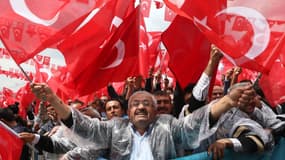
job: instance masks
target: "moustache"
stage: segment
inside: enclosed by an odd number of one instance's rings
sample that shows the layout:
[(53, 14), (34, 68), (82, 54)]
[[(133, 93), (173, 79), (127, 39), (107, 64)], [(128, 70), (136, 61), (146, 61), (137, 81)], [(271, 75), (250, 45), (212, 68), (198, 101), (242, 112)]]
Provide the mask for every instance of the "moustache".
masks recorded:
[(147, 115), (148, 113), (146, 109), (139, 109), (135, 111), (135, 115), (144, 114), (142, 115)]

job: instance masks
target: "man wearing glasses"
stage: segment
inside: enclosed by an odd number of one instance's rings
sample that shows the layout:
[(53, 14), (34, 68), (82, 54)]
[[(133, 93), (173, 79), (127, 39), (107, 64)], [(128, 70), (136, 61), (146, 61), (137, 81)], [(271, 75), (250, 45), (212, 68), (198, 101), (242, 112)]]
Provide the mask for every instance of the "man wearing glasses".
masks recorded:
[(128, 108), (127, 112), (130, 119), (114, 118), (109, 121), (100, 121), (95, 119), (91, 120), (83, 116), (81, 113), (65, 104), (58, 98), (46, 84), (33, 83), (31, 86), (33, 92), (38, 98), (48, 100), (55, 108), (65, 125), (82, 137), (88, 139), (96, 144), (96, 148), (90, 148), (82, 149), (82, 153), (80, 155), (82, 159), (87, 158), (90, 150), (109, 150), (109, 159), (169, 159), (177, 157), (176, 146), (182, 146), (186, 149), (193, 149), (199, 146), (199, 142), (208, 136), (201, 136), (201, 133), (213, 134), (214, 128), (215, 123), (221, 115), (237, 104), (241, 104), (246, 103), (254, 96), (254, 92), (251, 86), (238, 87), (234, 89), (225, 96), (215, 103), (201, 108), (181, 120), (178, 120), (172, 116), (168, 115), (157, 115), (157, 102), (153, 95), (145, 91), (136, 91), (129, 99)]

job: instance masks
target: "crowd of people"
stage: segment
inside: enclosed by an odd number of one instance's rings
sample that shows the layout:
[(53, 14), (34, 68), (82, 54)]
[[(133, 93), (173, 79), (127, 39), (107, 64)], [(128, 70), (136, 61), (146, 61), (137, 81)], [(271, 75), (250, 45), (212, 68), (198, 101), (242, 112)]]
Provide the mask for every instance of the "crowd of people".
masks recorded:
[[(125, 91), (119, 95), (110, 83), (107, 87), (109, 96), (95, 97), (93, 101), (87, 104), (77, 99), (64, 102), (55, 94), (47, 84), (41, 83), (31, 83), (31, 90), (41, 102), (37, 115), (30, 109), (27, 114), (27, 120), (23, 120), (17, 115), (18, 111), (17, 104), (11, 106), (7, 108), (0, 108), (0, 120), (16, 131), (24, 142), (34, 145), (37, 150), (37, 157), (44, 159), (60, 159), (64, 160), (79, 159), (155, 159), (171, 159), (206, 151), (216, 159), (223, 158), (224, 150), (228, 148), (238, 152), (258, 153), (272, 150), (277, 139), (285, 135), (285, 124), (282, 111), (277, 112), (267, 103), (266, 98), (258, 85), (258, 81), (243, 80), (237, 83), (238, 76), (242, 72), (240, 68), (236, 67), (228, 71), (223, 78), (223, 84), (211, 86), (211, 80), (215, 78), (214, 73), (222, 57), (218, 49), (213, 47), (208, 64), (196, 84), (190, 84), (182, 89), (178, 83), (173, 87), (168, 78), (162, 77), (160, 72), (154, 74), (152, 67), (149, 71), (148, 79), (141, 76), (128, 77), (126, 80)], [(28, 159), (32, 157), (30, 149), (26, 144), (22, 151), (21, 159)]]

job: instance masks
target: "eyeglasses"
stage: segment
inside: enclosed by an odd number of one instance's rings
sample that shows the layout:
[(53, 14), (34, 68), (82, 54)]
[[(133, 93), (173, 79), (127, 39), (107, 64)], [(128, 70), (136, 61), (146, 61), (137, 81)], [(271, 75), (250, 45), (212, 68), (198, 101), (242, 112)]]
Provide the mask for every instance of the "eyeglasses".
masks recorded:
[(134, 107), (138, 107), (139, 105), (140, 104), (141, 104), (145, 107), (149, 107), (153, 104), (148, 100), (144, 100), (142, 101), (136, 100), (135, 100), (131, 102), (131, 106)]

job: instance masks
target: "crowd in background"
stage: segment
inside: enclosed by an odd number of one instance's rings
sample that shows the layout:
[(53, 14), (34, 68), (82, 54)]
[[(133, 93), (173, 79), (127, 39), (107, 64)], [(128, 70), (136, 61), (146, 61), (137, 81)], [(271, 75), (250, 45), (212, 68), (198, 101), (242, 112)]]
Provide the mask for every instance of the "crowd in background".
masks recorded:
[(148, 76), (145, 80), (142, 76), (137, 75), (126, 79), (123, 93), (119, 95), (110, 82), (107, 87), (108, 95), (103, 95), (86, 104), (78, 99), (60, 102), (46, 85), (34, 83), (31, 87), (34, 93), (41, 100), (37, 114), (35, 111), (35, 103), (31, 102), (28, 110), (26, 120), (19, 116), (18, 102), (6, 108), (0, 108), (0, 120), (17, 132), (22, 140), (33, 145), (37, 149), (36, 153), (29, 147), (25, 145), (22, 151), (21, 159), (78, 159), (169, 159), (206, 151), (213, 154), (215, 159), (223, 157), (224, 149), (230, 148), (237, 152), (247, 152), (252, 153), (268, 151), (274, 148), (275, 141), (285, 134), (284, 112), (285, 108), (284, 103), (277, 106), (270, 106), (258, 84), (258, 76), (255, 82), (246, 79), (238, 82), (238, 77), (242, 70), (238, 67), (232, 68), (223, 76), (222, 85), (212, 85), (211, 81), (216, 78), (214, 72), (222, 57), (218, 49), (213, 49), (208, 64), (197, 83), (181, 88), (178, 82), (172, 85), (167, 77), (163, 77), (159, 71), (155, 73), (151, 67)]

